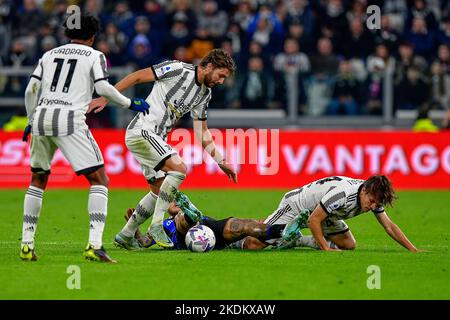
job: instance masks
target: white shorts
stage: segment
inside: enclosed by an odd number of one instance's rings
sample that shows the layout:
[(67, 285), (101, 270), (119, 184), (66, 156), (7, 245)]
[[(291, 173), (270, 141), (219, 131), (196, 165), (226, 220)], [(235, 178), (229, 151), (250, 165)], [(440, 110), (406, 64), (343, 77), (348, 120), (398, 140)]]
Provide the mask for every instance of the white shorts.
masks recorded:
[[(286, 224), (296, 217), (299, 213), (291, 203), (284, 197), (283, 197), (277, 209), (263, 221), (265, 224), (274, 225)], [(322, 222), (321, 226), (325, 237), (332, 235), (344, 233), (348, 231), (349, 229), (348, 225), (342, 220), (334, 220), (327, 218)], [(264, 241), (269, 244), (274, 244), (279, 240), (277, 239)], [(306, 222), (302, 228), (307, 228)]]
[(50, 174), (51, 162), (55, 152), (59, 148), (77, 175), (86, 174), (93, 172), (100, 168), (104, 165), (103, 157), (99, 148), (94, 138), (88, 129), (76, 130), (73, 134), (65, 136), (42, 136), (32, 135), (30, 148), (31, 152), (30, 163), (32, 172)]
[(125, 140), (127, 147), (132, 153), (140, 165), (142, 169), (143, 174), (149, 183), (153, 182), (157, 179), (165, 176), (164, 172), (160, 170), (166, 160), (172, 156), (178, 154), (176, 150), (175, 150), (160, 137), (153, 132), (141, 129), (127, 129)]

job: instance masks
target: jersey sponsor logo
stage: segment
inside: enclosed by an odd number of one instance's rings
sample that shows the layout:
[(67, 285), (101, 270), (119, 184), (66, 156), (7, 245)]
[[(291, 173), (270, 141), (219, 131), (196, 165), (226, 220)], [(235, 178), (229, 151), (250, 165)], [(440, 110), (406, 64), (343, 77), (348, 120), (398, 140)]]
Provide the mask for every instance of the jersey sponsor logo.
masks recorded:
[(89, 57), (92, 53), (92, 51), (88, 50), (79, 49), (69, 48), (58, 48), (51, 51), (51, 54), (62, 54), (69, 55), (73, 54), (78, 55)]
[(161, 67), (160, 69), (161, 75), (163, 75), (171, 69), (171, 67), (169, 66), (165, 66), (167, 67)]
[(38, 106), (45, 105), (47, 105), (46, 106), (55, 104), (58, 105), (62, 105), (71, 106), (72, 104), (71, 102), (63, 101), (65, 100), (53, 99), (41, 98), (39, 101)]
[(339, 203), (334, 203), (329, 206), (329, 207), (331, 210), (335, 210), (339, 208)]

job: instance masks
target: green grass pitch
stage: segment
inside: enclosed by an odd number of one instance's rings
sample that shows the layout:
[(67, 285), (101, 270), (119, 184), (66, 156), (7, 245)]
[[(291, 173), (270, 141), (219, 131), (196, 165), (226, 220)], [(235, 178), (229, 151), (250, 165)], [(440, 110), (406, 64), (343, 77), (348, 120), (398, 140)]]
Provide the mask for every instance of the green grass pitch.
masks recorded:
[[(429, 251), (413, 255), (388, 237), (371, 213), (347, 221), (357, 240), (357, 249), (353, 251), (326, 253), (303, 247), (280, 252), (270, 250), (247, 252), (235, 250), (215, 251), (205, 254), (195, 254), (188, 251), (169, 251), (154, 249), (143, 252), (129, 252), (117, 249), (111, 244), (115, 233), (119, 231), (124, 223), (123, 214), (127, 207), (134, 206), (144, 194), (145, 190), (110, 190), (109, 211), (103, 239), (109, 254), (120, 262), (114, 266), (85, 261), (81, 255), (88, 237), (87, 190), (46, 190), (37, 233), (37, 252), (40, 258), (37, 262), (22, 262), (19, 258), (24, 190), (0, 191), (1, 210), (0, 237), (0, 299), (216, 299), (426, 299), (450, 299), (450, 262), (449, 239), (450, 219), (448, 191), (404, 191), (398, 193), (399, 198), (394, 208), (388, 210), (390, 217), (397, 223), (416, 246)], [(203, 191), (186, 191), (194, 203), (206, 214), (219, 218), (231, 216), (263, 219), (276, 208), (284, 191), (233, 191), (225, 190)], [(369, 290), (366, 284), (371, 274), (367, 270), (370, 265), (379, 266), (381, 274), (381, 288)], [(70, 275), (66, 270), (71, 265), (79, 266), (81, 288), (70, 290), (66, 284)]]

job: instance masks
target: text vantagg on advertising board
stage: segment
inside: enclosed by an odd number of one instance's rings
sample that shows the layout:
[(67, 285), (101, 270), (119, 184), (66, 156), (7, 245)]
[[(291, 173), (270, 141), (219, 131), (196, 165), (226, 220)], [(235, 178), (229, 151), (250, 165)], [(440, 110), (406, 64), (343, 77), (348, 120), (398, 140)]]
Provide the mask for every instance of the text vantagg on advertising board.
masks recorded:
[[(367, 131), (311, 131), (267, 129), (210, 129), (216, 145), (230, 163), (234, 164), (238, 174), (238, 184), (230, 182), (194, 136), (193, 130), (176, 129), (169, 136), (169, 144), (177, 150), (189, 170), (182, 188), (280, 188), (285, 189), (299, 187), (314, 180), (332, 175), (341, 175), (364, 179), (375, 174), (385, 174), (394, 182), (394, 187), (404, 189), (450, 189), (450, 132), (430, 133)], [(138, 188), (147, 187), (147, 183), (141, 172), (140, 166), (125, 146), (125, 130), (91, 130), (102, 151), (111, 188)], [(29, 155), (29, 144), (21, 141), (21, 132), (11, 133), (0, 132), (0, 188), (27, 187), (30, 180)], [(53, 158), (49, 187), (62, 188), (84, 187), (88, 184), (83, 177), (77, 177), (59, 149)]]

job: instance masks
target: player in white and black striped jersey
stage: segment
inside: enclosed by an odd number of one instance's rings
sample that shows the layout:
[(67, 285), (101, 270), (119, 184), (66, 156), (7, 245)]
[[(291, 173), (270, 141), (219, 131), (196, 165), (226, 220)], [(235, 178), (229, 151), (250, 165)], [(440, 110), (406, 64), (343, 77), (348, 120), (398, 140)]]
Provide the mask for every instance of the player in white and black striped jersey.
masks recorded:
[(99, 27), (99, 21), (91, 15), (76, 14), (69, 17), (79, 20), (81, 26), (72, 28), (65, 23), (65, 33), (71, 42), (46, 52), (40, 60), (31, 77), (25, 93), (25, 103), (29, 123), (24, 133), (24, 140), (27, 141), (27, 136), (32, 132), (30, 161), (32, 173), (31, 184), (25, 196), (22, 240), (20, 257), (24, 260), (37, 260), (34, 238), (41, 209), (43, 195), (50, 173), (51, 161), (58, 147), (71, 165), (76, 174), (85, 176), (91, 185), (88, 203), (90, 218), (89, 242), (84, 254), (87, 259), (105, 262), (113, 262), (102, 247), (102, 236), (107, 213), (108, 188), (108, 178), (105, 173), (102, 155), (95, 140), (85, 122), (85, 115), (94, 90), (122, 107), (137, 111), (148, 112), (148, 104), (142, 99), (129, 99), (121, 94), (109, 84), (105, 56), (91, 47)]
[[(248, 249), (260, 249), (270, 244), (280, 247), (305, 246), (328, 251), (344, 249), (354, 249), (356, 245), (354, 237), (344, 220), (354, 217), (366, 212), (371, 211), (387, 233), (396, 241), (410, 251), (420, 251), (408, 239), (397, 225), (391, 221), (386, 212), (384, 206), (392, 204), (395, 198), (395, 194), (390, 181), (386, 176), (373, 176), (366, 180), (357, 179), (340, 176), (332, 176), (312, 182), (300, 188), (290, 191), (284, 195), (277, 209), (265, 219), (264, 223), (272, 225), (279, 224), (288, 224), (283, 233), (284, 241), (276, 240), (269, 240), (264, 243), (254, 238), (247, 238), (240, 245)], [(309, 227), (313, 236), (302, 236), (300, 229)]]
[[(228, 53), (219, 49), (213, 49), (203, 58), (198, 66), (178, 61), (166, 61), (132, 73), (117, 83), (115, 87), (121, 92), (136, 84), (156, 81), (152, 90), (146, 100), (150, 106), (150, 115), (138, 115), (129, 123), (126, 134), (126, 144), (140, 164), (144, 175), (153, 190), (143, 198), (136, 207), (132, 217), (115, 239), (117, 245), (130, 249), (139, 247), (133, 236), (139, 225), (153, 214), (153, 219), (148, 231), (157, 244), (163, 247), (172, 247), (173, 243), (164, 231), (162, 225), (164, 214), (172, 201), (176, 192), (186, 176), (186, 167), (176, 151), (166, 142), (168, 133), (182, 116), (189, 112), (194, 121), (194, 131), (205, 149), (219, 165), (229, 178), (237, 182), (237, 176), (233, 168), (228, 164), (223, 156), (216, 148), (207, 125), (207, 112), (208, 104), (211, 98), (211, 87), (223, 83), (225, 79), (235, 71), (235, 65)], [(96, 112), (104, 108), (107, 102), (106, 98), (102, 98), (92, 102), (90, 109)]]

